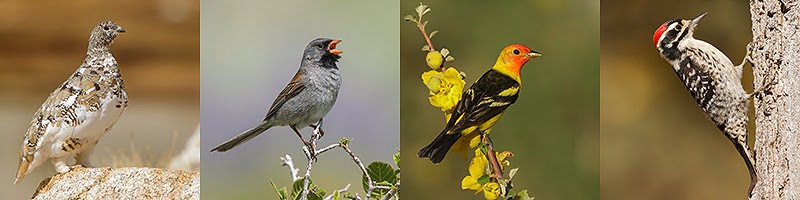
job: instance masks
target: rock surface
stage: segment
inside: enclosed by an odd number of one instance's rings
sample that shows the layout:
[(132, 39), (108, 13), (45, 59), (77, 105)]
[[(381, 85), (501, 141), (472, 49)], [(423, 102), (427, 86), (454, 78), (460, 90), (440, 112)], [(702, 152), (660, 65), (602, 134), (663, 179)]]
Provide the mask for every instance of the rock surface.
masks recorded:
[(168, 170), (156, 168), (133, 167), (123, 168), (76, 168), (64, 174), (58, 174), (42, 181), (31, 199), (199, 199), (200, 183), (200, 172), (189, 172), (174, 170)]

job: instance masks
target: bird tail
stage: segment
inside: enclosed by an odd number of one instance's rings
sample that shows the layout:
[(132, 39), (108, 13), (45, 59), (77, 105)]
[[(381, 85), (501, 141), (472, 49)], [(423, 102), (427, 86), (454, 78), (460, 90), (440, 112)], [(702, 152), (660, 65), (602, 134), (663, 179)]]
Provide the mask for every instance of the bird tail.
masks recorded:
[(758, 180), (758, 178), (753, 165), (755, 164), (755, 155), (751, 152), (753, 152), (748, 145), (746, 139), (744, 141), (740, 140), (732, 141), (737, 150), (743, 159), (749, 171), (751, 180), (748, 192), (748, 194), (752, 194), (753, 189)]
[(213, 148), (211, 152), (217, 151), (220, 152), (224, 152), (229, 150), (241, 144), (250, 140), (256, 136), (272, 127), (263, 123), (246, 131), (245, 131), (225, 142)]
[(448, 130), (444, 130), (428, 145), (420, 150), (418, 153), (418, 157), (422, 158), (426, 158), (430, 159), (432, 163), (437, 164), (441, 162), (444, 158), (448, 152), (451, 147), (457, 142), (461, 135), (458, 133), (452, 133), (448, 134)]

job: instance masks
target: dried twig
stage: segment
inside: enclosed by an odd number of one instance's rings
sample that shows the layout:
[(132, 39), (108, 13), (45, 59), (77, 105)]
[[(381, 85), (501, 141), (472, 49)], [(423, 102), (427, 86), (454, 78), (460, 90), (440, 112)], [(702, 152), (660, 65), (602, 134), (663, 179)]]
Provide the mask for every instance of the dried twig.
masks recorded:
[(287, 166), (290, 170), (290, 173), (292, 177), (292, 180), (295, 181), (299, 179), (298, 172), (299, 174), (299, 169), (295, 168), (291, 157), (288, 154), (283, 157), (280, 157), (281, 161), (282, 161), (281, 165), (283, 166)]
[[(343, 193), (347, 191), (351, 185), (352, 184), (347, 184), (343, 189), (337, 190), (339, 194)], [(324, 200), (330, 200), (334, 198), (333, 194), (331, 194), (324, 198)]]
[(321, 126), (321, 122), (313, 131), (311, 137), (309, 141), (311, 150), (308, 150), (308, 147), (303, 147), (307, 157), (308, 157), (308, 162), (306, 167), (306, 171), (304, 176), (303, 187), (301, 193), (301, 200), (306, 200), (309, 192), (309, 186), (312, 167), (313, 163), (315, 159), (316, 155), (311, 152), (316, 153), (315, 146), (316, 148), (316, 142), (321, 136), (320, 132)]
[(375, 190), (375, 184), (370, 177), (366, 168), (361, 161), (358, 156), (356, 156), (349, 148), (349, 144), (345, 143), (341, 145), (342, 149), (349, 154), (353, 161), (357, 164), (364, 174), (367, 180), (368, 187), (366, 197), (368, 200), (372, 192), (374, 188)]

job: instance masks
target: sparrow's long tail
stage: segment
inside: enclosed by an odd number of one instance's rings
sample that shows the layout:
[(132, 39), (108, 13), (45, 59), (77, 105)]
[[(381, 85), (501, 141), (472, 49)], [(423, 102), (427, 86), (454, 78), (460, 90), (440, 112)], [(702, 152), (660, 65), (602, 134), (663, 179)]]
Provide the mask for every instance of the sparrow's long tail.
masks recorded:
[(270, 128), (272, 127), (263, 123), (246, 131), (217, 146), (210, 151), (212, 152), (216, 151), (220, 152), (224, 152), (233, 148), (243, 143), (248, 141)]
[(445, 130), (439, 134), (430, 144), (423, 148), (418, 152), (418, 157), (423, 158), (428, 158), (435, 164), (440, 163), (445, 157), (449, 150), (455, 143), (459, 139), (461, 135), (460, 133), (454, 133), (448, 134), (448, 130)]

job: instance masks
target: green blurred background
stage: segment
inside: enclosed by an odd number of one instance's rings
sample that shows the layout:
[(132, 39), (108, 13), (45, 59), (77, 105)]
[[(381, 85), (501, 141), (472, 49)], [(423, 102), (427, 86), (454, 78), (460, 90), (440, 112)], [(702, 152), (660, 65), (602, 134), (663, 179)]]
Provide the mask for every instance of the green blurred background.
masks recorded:
[(99, 142), (91, 159), (96, 166), (150, 166), (163, 167), (169, 159), (183, 148), (185, 142), (197, 125), (199, 118), (199, 8), (199, 2), (187, 0), (133, 1), (129, 2), (92, 0), (88, 1), (57, 1), (39, 2), (17, 1), (0, 1), (0, 79), (0, 153), (1, 162), (0, 169), (0, 192), (5, 200), (30, 198), (40, 181), (55, 174), (51, 161), (45, 162), (17, 185), (12, 184), (17, 167), (19, 152), (23, 136), (28, 127), (33, 114), (53, 90), (61, 84), (75, 71), (85, 58), (89, 33), (101, 21), (112, 20), (126, 29), (127, 33), (119, 35), (110, 49), (119, 63), (129, 97), (129, 106), (112, 130)]
[[(516, 192), (525, 188), (537, 199), (599, 199), (598, 147), (599, 95), (598, 91), (599, 51), (599, 0), (493, 2), (445, 0), (425, 2), (432, 9), (423, 19), (428, 20), (427, 31), (440, 30), (433, 40), (435, 48), (448, 48), (456, 60), (447, 64), (467, 73), (467, 87), (493, 65), (500, 51), (509, 44), (521, 43), (541, 52), (543, 56), (528, 62), (522, 70), (523, 85), (519, 100), (506, 113), (492, 131), (492, 139), (499, 150), (510, 150), (516, 154), (510, 159), (512, 167), (521, 167), (514, 180)], [(484, 196), (475, 196), (472, 191), (462, 191), (459, 184), (466, 174), (469, 161), (456, 152), (451, 152), (442, 164), (434, 165), (428, 160), (416, 158), (417, 151), (431, 141), (444, 127), (442, 112), (428, 103), (427, 89), (421, 82), (420, 74), (431, 69), (424, 63), (425, 53), (420, 50), (425, 43), (421, 33), (413, 23), (403, 22), (400, 27), (401, 37), (401, 147), (403, 151), (402, 196), (408, 199), (477, 199)], [(414, 14), (419, 1), (401, 1), (399, 21), (403, 15)]]
[[(665, 21), (676, 18), (690, 19), (708, 11), (693, 35), (712, 44), (724, 52), (738, 65), (745, 52), (745, 46), (751, 39), (749, 5), (746, 1), (727, 1), (723, 0), (695, 1), (682, 0), (673, 1), (606, 0), (602, 2), (601, 41), (601, 114), (600, 122), (601, 136), (601, 187), (603, 199), (741, 199), (745, 197), (749, 181), (748, 172), (741, 158), (730, 143), (705, 115), (676, 76), (671, 66), (661, 58), (652, 43), (653, 32)], [(746, 91), (752, 91), (752, 73), (750, 67), (745, 67), (743, 84)], [(751, 121), (750, 132), (754, 129)]]
[[(325, 119), (324, 128), (327, 134), (318, 142), (319, 146), (335, 143), (343, 137), (353, 138), (351, 149), (367, 164), (372, 161), (392, 162), (392, 156), (399, 147), (399, 27), (397, 3), (392, 1), (216, 1), (202, 1), (201, 18), (201, 64), (202, 177), (202, 199), (277, 199), (277, 194), (269, 183), (271, 179), (280, 187), (292, 185), (289, 170), (281, 166), (279, 157), (288, 154), (294, 158), (294, 166), (304, 171), (306, 160), (301, 150), (302, 144), (289, 127), (274, 127), (250, 141), (224, 153), (208, 153), (210, 149), (260, 122), (274, 99), (297, 71), (303, 50), (312, 39), (319, 37), (329, 37), (343, 40), (337, 47), (344, 52), (338, 64), (343, 81), (337, 103)], [(362, 173), (345, 152), (340, 149), (335, 149), (320, 156), (314, 167), (312, 175), (314, 182), (329, 193), (351, 182), (350, 192), (365, 193), (360, 184)], [(306, 128), (300, 130), (307, 139), (311, 129)]]

